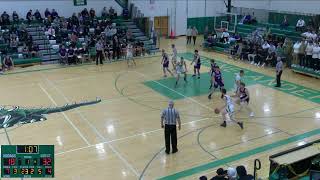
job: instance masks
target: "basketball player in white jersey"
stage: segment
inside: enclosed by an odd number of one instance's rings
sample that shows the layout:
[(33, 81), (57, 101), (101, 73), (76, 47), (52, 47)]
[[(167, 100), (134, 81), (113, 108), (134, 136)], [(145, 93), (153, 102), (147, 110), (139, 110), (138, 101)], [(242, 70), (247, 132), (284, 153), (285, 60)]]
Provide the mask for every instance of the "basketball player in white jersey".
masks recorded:
[(227, 93), (226, 89), (222, 89), (221, 92), (221, 98), (225, 101), (225, 105), (222, 107), (220, 109), (221, 115), (222, 113), (223, 123), (219, 126), (225, 127), (227, 126), (226, 122), (227, 118), (228, 115), (230, 119), (231, 120), (235, 122), (243, 129), (243, 122), (237, 121), (234, 118), (234, 104), (232, 99)]
[(131, 43), (128, 43), (128, 44), (126, 48), (126, 54), (127, 64), (129, 68), (129, 61), (132, 60), (132, 61), (136, 67), (136, 63), (133, 57), (133, 47)]
[(181, 74), (185, 75), (184, 76), (184, 80), (186, 84), (187, 82), (187, 70), (186, 61), (185, 63), (183, 56), (182, 58), (181, 56), (180, 61), (179, 60), (176, 64), (176, 71), (177, 75), (176, 80), (175, 87), (177, 87), (180, 77)]
[(245, 83), (241, 82), (240, 83), (240, 87), (238, 88), (236, 96), (237, 98), (235, 102), (239, 105), (240, 105), (240, 109), (239, 111), (243, 110), (242, 109), (242, 108), (246, 108), (247, 111), (250, 112), (249, 116), (252, 117), (254, 117), (254, 113), (250, 107), (249, 108), (249, 103), (250, 97), (249, 92), (247, 88), (245, 88)]
[(237, 93), (237, 92), (240, 87), (241, 80), (244, 75), (244, 71), (242, 70), (240, 70), (240, 72), (235, 74), (235, 80), (234, 89), (236, 95)]
[(171, 62), (173, 67), (173, 71), (176, 71), (177, 57), (177, 50), (175, 46), (175, 44), (172, 44), (171, 48), (172, 46), (172, 62)]

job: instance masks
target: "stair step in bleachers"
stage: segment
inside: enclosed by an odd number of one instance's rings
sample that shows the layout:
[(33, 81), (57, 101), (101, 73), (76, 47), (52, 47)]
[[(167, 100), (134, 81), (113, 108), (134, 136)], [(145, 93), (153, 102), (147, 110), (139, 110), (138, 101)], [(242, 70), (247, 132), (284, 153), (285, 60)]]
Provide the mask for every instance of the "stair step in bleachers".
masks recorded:
[(137, 37), (143, 36), (145, 35), (141, 32), (136, 32), (131, 34), (135, 37)]
[(40, 50), (45, 50), (49, 48), (51, 48), (49, 44), (40, 44), (39, 47)]
[(145, 36), (138, 36), (140, 37), (135, 37), (136, 40), (145, 41), (145, 40), (149, 40), (149, 38)]
[(42, 45), (49, 44), (49, 40), (45, 39), (46, 40), (36, 40), (32, 42), (36, 44), (38, 45)]
[(130, 29), (132, 33), (136, 33), (141, 32), (141, 30), (137, 28), (132, 28)]
[(34, 36), (44, 35), (45, 34), (41, 31), (36, 31), (38, 32), (32, 31), (34, 32), (28, 32), (29, 35)]
[(53, 55), (48, 55), (42, 56), (42, 62), (49, 61), (53, 61), (61, 59), (60, 58), (58, 54), (51, 54)]

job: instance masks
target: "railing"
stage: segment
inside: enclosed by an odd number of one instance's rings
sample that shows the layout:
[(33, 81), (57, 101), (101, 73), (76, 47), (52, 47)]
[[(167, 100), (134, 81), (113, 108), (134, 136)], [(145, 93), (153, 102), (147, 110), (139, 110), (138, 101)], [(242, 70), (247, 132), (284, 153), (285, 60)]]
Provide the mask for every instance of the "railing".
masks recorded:
[(259, 159), (255, 159), (254, 164), (254, 180), (257, 180), (258, 178), (257, 170), (258, 172), (261, 168), (261, 161)]
[(128, 0), (114, 0), (123, 8), (128, 8)]

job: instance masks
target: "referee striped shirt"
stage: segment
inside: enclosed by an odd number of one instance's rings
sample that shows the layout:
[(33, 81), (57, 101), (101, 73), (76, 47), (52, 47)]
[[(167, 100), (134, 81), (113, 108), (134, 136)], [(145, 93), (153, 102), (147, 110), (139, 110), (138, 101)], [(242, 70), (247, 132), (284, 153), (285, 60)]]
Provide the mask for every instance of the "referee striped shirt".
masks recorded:
[(175, 108), (171, 108), (169, 107), (167, 108), (162, 111), (161, 118), (162, 119), (164, 120), (164, 124), (169, 125), (176, 125), (178, 119), (179, 120), (180, 118), (179, 113)]

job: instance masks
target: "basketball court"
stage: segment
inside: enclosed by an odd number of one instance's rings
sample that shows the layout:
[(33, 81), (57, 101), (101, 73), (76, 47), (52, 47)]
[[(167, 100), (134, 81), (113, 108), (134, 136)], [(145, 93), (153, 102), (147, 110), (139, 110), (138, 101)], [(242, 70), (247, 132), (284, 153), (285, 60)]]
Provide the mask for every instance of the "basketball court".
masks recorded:
[[(320, 81), (285, 70), (283, 77), (283, 86), (279, 89), (274, 88), (275, 71), (270, 68), (260, 68), (240, 62), (235, 62), (224, 55), (200, 51), (203, 64), (201, 71), (201, 79), (192, 78), (193, 69), (190, 65), (194, 48), (185, 48), (185, 38), (174, 40), (162, 40), (161, 45), (168, 48), (171, 43), (176, 44), (180, 56), (188, 60), (188, 85), (181, 81), (177, 88), (174, 88), (175, 79), (171, 77), (163, 78), (159, 54), (151, 57), (139, 58), (136, 67), (128, 68), (125, 61), (106, 63), (102, 66), (90, 64), (68, 67), (53, 65), (40, 66), (20, 69), (0, 77), (1, 88), (0, 93), (1, 105), (10, 105), (24, 107), (51, 107), (100, 98), (101, 102), (93, 105), (80, 107), (73, 110), (48, 115), (46, 121), (13, 126), (7, 129), (8, 134), (1, 128), (1, 144), (55, 144), (55, 178), (61, 180), (93, 179), (97, 180), (114, 179), (194, 179), (207, 174), (214, 175), (217, 168), (243, 164), (252, 172), (254, 159), (259, 158), (263, 165), (258, 175), (262, 178), (268, 177), (269, 169), (269, 155), (304, 144), (320, 137)], [(243, 111), (236, 114), (236, 118), (244, 121), (244, 131), (235, 124), (229, 121), (227, 128), (220, 127), (221, 117), (213, 112), (214, 108), (221, 106), (222, 101), (218, 92), (214, 93), (212, 101), (207, 99), (209, 84), (209, 57), (215, 57), (222, 71), (227, 90), (232, 90), (234, 81), (234, 74), (243, 68), (245, 72), (244, 81), (247, 85), (251, 95), (250, 102), (255, 114), (255, 118), (249, 118), (248, 113)], [(176, 108), (180, 111), (183, 127), (178, 133), (178, 143), (179, 153), (166, 155), (164, 151), (164, 135), (160, 125), (160, 111), (166, 107), (169, 99), (174, 99)]]

